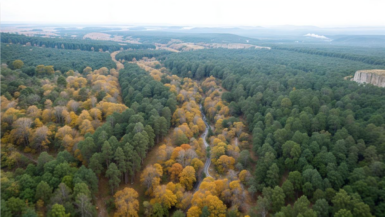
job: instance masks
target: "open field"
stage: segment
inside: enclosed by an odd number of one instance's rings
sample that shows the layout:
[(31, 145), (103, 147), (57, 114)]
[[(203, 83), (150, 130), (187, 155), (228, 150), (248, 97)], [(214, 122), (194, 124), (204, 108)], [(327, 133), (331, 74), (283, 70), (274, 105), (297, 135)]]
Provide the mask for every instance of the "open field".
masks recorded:
[(105, 33), (95, 32), (91, 32), (93, 33), (88, 33), (82, 37), (84, 38), (82, 39), (87, 39), (100, 40), (111, 41), (120, 42), (124, 42), (134, 44), (141, 44), (138, 39), (133, 39), (130, 37), (125, 38), (127, 39), (123, 39), (123, 36), (113, 35), (112, 35)]

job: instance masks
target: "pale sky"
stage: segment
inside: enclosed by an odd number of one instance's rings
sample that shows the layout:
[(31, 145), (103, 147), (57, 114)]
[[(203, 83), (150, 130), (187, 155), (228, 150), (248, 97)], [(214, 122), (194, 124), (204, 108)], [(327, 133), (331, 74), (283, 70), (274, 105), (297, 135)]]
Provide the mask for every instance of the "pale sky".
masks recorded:
[(263, 26), (286, 25), (307, 25), (323, 27), (350, 26), (385, 26), (385, 0), (253, 0), (185, 0), (100, 0), (1, 0), (1, 22), (34, 23), (67, 24), (138, 24), (200, 26)]

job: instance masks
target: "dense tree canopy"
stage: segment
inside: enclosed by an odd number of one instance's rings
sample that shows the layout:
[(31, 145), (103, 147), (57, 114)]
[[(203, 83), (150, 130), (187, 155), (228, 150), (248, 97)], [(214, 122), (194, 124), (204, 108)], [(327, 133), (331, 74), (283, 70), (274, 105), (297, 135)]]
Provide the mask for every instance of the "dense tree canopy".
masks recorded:
[(82, 71), (85, 67), (89, 66), (93, 68), (98, 68), (105, 67), (112, 68), (115, 64), (111, 59), (109, 53), (101, 52), (95, 52), (76, 50), (66, 50), (60, 49), (29, 46), (24, 46), (17, 44), (9, 44), (1, 43), (1, 62), (13, 67), (13, 61), (18, 58), (24, 62), (22, 69), (23, 72), (31, 76), (35, 75), (35, 67), (38, 65), (53, 65), (55, 70), (59, 70), (63, 72), (74, 70)]
[[(355, 48), (319, 48), (315, 46), (273, 46), (271, 50), (245, 49), (207, 49), (188, 52), (173, 53), (163, 50), (147, 50), (156, 46), (145, 44), (129, 45), (91, 40), (42, 38), (8, 34), (2, 34), (2, 61), (9, 66), (2, 65), (1, 80), (1, 161), (2, 165), (1, 190), (1, 216), (93, 216), (107, 208), (106, 212), (119, 216), (284, 216), (382, 216), (385, 211), (384, 191), (385, 117), (385, 89), (368, 84), (362, 85), (343, 79), (360, 69), (383, 68), (382, 52), (360, 54)], [(194, 36), (173, 34), (179, 40), (218, 42), (226, 40), (237, 42), (246, 38), (220, 34)], [(122, 37), (141, 36), (142, 42), (169, 42), (170, 35), (154, 35), (139, 31), (135, 33), (119, 33)], [(120, 71), (114, 69), (109, 53), (97, 51), (114, 51), (122, 48), (143, 49), (122, 51), (116, 58), (128, 61)], [(104, 201), (104, 194), (109, 194), (112, 199)], [(60, 30), (59, 35), (70, 31)], [(80, 32), (91, 31), (86, 28)]]
[[(231, 50), (219, 49), (189, 52), (169, 55), (164, 64), (175, 74), (199, 79), (205, 77), (213, 76), (223, 80), (222, 85), (228, 91), (221, 96), (228, 104), (231, 115), (242, 117), (247, 121), (249, 132), (253, 133), (253, 152), (259, 157), (255, 167), (254, 177), (249, 184), (259, 191), (267, 192), (261, 200), (261, 207), (257, 208), (259, 213), (274, 213), (281, 212), (287, 216), (296, 210), (296, 204), (303, 204), (298, 197), (300, 192), (304, 194), (304, 199), (314, 201), (329, 197), (329, 202), (335, 209), (329, 209), (327, 204), (320, 201), (314, 210), (320, 213), (327, 213), (350, 212), (352, 216), (363, 215), (372, 215), (381, 211), (383, 200), (376, 193), (369, 195), (360, 189), (372, 182), (376, 191), (382, 191), (383, 174), (373, 168), (383, 167), (384, 120), (385, 112), (383, 108), (385, 90), (371, 85), (361, 86), (353, 82), (344, 80), (344, 77), (362, 68), (376, 68), (375, 63), (365, 60), (330, 55), (326, 57), (299, 52), (280, 50)], [(339, 206), (339, 192), (334, 196), (331, 192), (343, 188), (347, 190), (344, 194), (348, 201), (355, 201), (357, 208), (350, 206)], [(282, 186), (283, 191), (276, 190), (285, 171), (289, 173), (289, 181)], [(219, 157), (225, 150), (218, 142), (210, 154)], [(291, 201), (298, 199), (295, 205), (284, 208), (285, 200)], [(224, 122), (220, 120), (215, 126), (220, 130)], [(308, 201), (302, 205), (307, 208)], [(207, 114), (210, 118), (210, 109)], [(362, 212), (367, 214), (357, 214)]]
[(79, 50), (90, 51), (116, 51), (122, 49), (153, 49), (156, 47), (151, 44), (134, 44), (124, 43), (124, 44), (116, 42), (109, 41), (105, 41), (91, 40), (90, 39), (84, 40), (72, 39), (54, 38), (34, 37), (30, 37), (23, 35), (12, 34), (6, 33), (1, 33), (1, 43), (9, 43), (26, 45), (42, 47), (61, 49)]

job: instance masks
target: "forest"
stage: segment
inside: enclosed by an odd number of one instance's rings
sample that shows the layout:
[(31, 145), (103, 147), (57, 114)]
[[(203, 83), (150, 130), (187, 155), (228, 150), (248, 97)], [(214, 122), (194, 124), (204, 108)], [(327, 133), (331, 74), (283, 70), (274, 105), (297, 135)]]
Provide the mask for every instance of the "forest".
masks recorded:
[(155, 46), (151, 44), (129, 44), (125, 43), (125, 44), (115, 42), (105, 41), (101, 42), (101, 41), (86, 39), (87, 40), (71, 39), (48, 38), (38, 37), (30, 37), (23, 35), (3, 33), (1, 35), (1, 42), (4, 43), (20, 44), (25, 45), (42, 47), (62, 49), (78, 50), (91, 51), (111, 51), (109, 52), (116, 51), (122, 49), (155, 49)]
[(160, 60), (164, 59), (168, 54), (171, 54), (171, 51), (163, 50), (131, 50), (127, 51), (123, 51), (117, 54), (116, 58), (119, 60), (132, 61), (135, 57), (135, 59), (139, 60), (145, 57), (150, 59), (154, 57)]
[(167, 43), (173, 39), (180, 40), (185, 42), (200, 43), (198, 42), (205, 43), (247, 43), (247, 41), (253, 44), (259, 41), (258, 39), (250, 38), (236, 35), (232, 34), (220, 33), (204, 33), (200, 34), (194, 33), (160, 32), (133, 31), (123, 32), (115, 32), (113, 31), (109, 34), (114, 34), (121, 35), (125, 37), (129, 37), (130, 36), (134, 38), (140, 38), (141, 43)]
[(53, 65), (55, 69), (65, 72), (71, 70), (75, 70), (82, 71), (88, 66), (95, 68), (107, 67), (110, 68), (115, 66), (114, 62), (111, 59), (109, 53), (96, 52), (73, 50), (67, 50), (51, 48), (34, 47), (28, 46), (24, 46), (16, 44), (9, 44), (1, 43), (1, 62), (7, 64), (11, 67), (13, 67), (12, 62), (17, 59), (23, 60), (24, 65), (21, 70), (25, 73), (29, 75), (34, 75), (36, 66), (41, 64), (46, 65)]
[(93, 28), (89, 28), (77, 29), (69, 29), (63, 28), (57, 29), (60, 36), (66, 38), (70, 38), (71, 35), (76, 35), (77, 40), (78, 39), (89, 33), (97, 31), (114, 35), (121, 36), (126, 39), (127, 38), (131, 38), (138, 39), (142, 43), (148, 44), (161, 43), (166, 44), (172, 39), (176, 40), (180, 40), (185, 42), (200, 43), (198, 42), (205, 43), (250, 43), (254, 44), (260, 41), (258, 39), (241, 36), (233, 34), (223, 33), (201, 33), (203, 34), (195, 33), (167, 32), (161, 31), (148, 31), (144, 28), (131, 28), (128, 30), (117, 29), (111, 28)]
[[(352, 216), (382, 216), (384, 213), (383, 186), (384, 177), (383, 170), (384, 143), (385, 89), (368, 85), (364, 87), (343, 79), (346, 75), (354, 73), (354, 69), (360, 67), (370, 68), (376, 67), (353, 61), (344, 61), (334, 58), (299, 54), (295, 52), (269, 51), (254, 51), (205, 50), (169, 56), (164, 64), (175, 74), (197, 78), (212, 76), (223, 79), (222, 86), (229, 91), (221, 96), (229, 105), (230, 113), (236, 117), (243, 117), (247, 122), (249, 130), (253, 134), (252, 150), (258, 158), (253, 176), (249, 184), (249, 191), (263, 193), (258, 198), (254, 213), (265, 216), (269, 213), (276, 213), (275, 216)], [(276, 64), (269, 64), (273, 60)], [(312, 203), (312, 210), (308, 207)]]
[(312, 49), (300, 48), (294, 48), (282, 47), (276, 46), (275, 49), (279, 49), (293, 51), (302, 53), (318, 55), (346, 59), (350, 60), (357, 61), (374, 65), (380, 65), (384, 66), (385, 65), (385, 61), (383, 57), (374, 56), (370, 56), (370, 57), (362, 55), (356, 54), (342, 53), (326, 51)]
[[(276, 45), (270, 50), (246, 49), (205, 49), (175, 53), (164, 50), (150, 50), (145, 43), (142, 48), (124, 47), (114, 58), (107, 52), (90, 51), (88, 46), (102, 46), (103, 51), (117, 51), (116, 43), (76, 39), (50, 39), (2, 34), (1, 99), (1, 216), (41, 217), (135, 216), (210, 217), (297, 217), (354, 217), (385, 216), (385, 89), (368, 84), (362, 85), (343, 79), (361, 69), (385, 69), (383, 52), (379, 49), (312, 45)], [(170, 40), (168, 35), (145, 34), (138, 31), (142, 42), (151, 43)], [(222, 38), (213, 34), (192, 37), (207, 40), (244, 40), (244, 38)], [(114, 61), (124, 63), (124, 68), (116, 71)]]

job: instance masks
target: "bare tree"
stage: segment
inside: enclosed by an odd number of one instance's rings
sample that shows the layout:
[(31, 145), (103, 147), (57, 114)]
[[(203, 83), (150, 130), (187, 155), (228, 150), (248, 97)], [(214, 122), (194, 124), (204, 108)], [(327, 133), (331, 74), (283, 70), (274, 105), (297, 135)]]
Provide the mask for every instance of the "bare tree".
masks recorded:
[(25, 147), (26, 146), (29, 145), (29, 138), (32, 133), (31, 126), (33, 122), (30, 118), (20, 118), (14, 122), (13, 125), (14, 129), (11, 132), (12, 137), (18, 142), (16, 143), (23, 143)]

